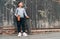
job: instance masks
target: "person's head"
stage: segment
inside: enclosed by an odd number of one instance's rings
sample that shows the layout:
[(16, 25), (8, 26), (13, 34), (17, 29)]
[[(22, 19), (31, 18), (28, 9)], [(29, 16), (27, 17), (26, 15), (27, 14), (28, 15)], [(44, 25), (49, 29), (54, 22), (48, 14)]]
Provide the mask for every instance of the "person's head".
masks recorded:
[(18, 7), (23, 7), (24, 5), (24, 3), (23, 2), (19, 2), (18, 5)]

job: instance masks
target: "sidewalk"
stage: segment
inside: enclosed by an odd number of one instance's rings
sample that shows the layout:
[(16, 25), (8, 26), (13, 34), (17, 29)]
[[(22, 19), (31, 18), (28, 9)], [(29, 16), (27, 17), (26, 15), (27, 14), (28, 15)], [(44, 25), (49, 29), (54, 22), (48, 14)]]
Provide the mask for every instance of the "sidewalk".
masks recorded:
[(0, 35), (0, 39), (60, 39), (60, 32), (53, 32), (51, 33), (50, 31), (49, 33), (43, 34), (31, 35), (30, 35), (26, 37), (22, 36), (23, 37), (19, 37), (16, 35)]

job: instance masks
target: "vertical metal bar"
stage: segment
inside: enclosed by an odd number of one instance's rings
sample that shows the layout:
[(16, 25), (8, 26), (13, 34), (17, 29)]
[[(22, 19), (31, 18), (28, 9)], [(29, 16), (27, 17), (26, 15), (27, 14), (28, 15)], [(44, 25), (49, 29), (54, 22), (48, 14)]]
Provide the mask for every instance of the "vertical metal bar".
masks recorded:
[(31, 8), (30, 6), (31, 10), (31, 14), (30, 14), (32, 21), (32, 22), (31, 24), (33, 29), (35, 25), (33, 24), (33, 26), (32, 24), (33, 22), (34, 23), (33, 16), (33, 1), (31, 0), (31, 6), (30, 4)]
[(37, 28), (38, 27), (37, 22), (37, 0), (36, 1), (36, 22), (35, 27)]
[(3, 24), (2, 26), (4, 26), (4, 6), (2, 12), (3, 10), (3, 17), (2, 15), (3, 19), (2, 17), (3, 22), (2, 20)]

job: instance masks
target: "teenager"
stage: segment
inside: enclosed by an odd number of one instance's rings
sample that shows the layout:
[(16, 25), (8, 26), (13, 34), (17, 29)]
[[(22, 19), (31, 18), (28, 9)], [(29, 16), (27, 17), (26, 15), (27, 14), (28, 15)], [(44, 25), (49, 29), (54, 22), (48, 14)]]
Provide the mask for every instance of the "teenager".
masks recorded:
[[(18, 32), (18, 36), (23, 36), (21, 35), (26, 36), (28, 36), (26, 32), (25, 31), (25, 18), (23, 17), (29, 18), (29, 17), (26, 13), (25, 9), (22, 7), (24, 6), (23, 2), (19, 2), (18, 5), (17, 9), (16, 10), (15, 15), (17, 18), (17, 26)], [(23, 33), (22, 35), (21, 30), (22, 28)]]

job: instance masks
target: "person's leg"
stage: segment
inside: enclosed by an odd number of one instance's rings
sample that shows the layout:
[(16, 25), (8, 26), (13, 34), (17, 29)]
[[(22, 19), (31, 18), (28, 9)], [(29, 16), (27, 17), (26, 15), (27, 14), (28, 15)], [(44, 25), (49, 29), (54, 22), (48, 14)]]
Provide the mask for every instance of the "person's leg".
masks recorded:
[(17, 21), (17, 27), (18, 33), (21, 32), (21, 28), (20, 23), (21, 22)]
[(19, 36), (23, 35), (21, 33), (21, 21), (17, 21), (17, 25), (18, 35)]
[(22, 23), (21, 21), (22, 25), (22, 31), (25, 32), (25, 20), (26, 19), (22, 18)]
[(27, 32), (26, 34), (25, 29), (26, 31), (25, 26), (25, 19), (23, 17), (22, 22), (22, 26), (23, 36), (27, 36)]

